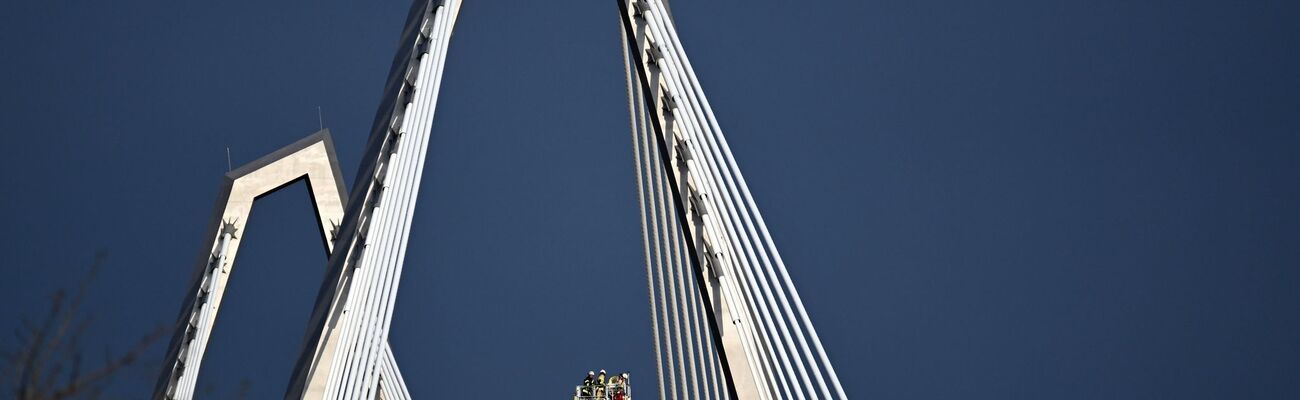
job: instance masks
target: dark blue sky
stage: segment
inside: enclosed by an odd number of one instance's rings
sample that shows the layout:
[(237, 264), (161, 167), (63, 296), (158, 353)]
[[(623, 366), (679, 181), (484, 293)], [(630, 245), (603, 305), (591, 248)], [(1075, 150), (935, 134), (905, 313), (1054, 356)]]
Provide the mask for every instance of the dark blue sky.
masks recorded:
[[(846, 389), (854, 398), (1300, 398), (1300, 71), (1300, 6), (1291, 1), (858, 1), (812, 3), (753, 1), (672, 2), (678, 30)], [(9, 273), (0, 282), (0, 329), (41, 312), (51, 291), (80, 277), (98, 248), (109, 251), (108, 263), (92, 294), (96, 342), (121, 348), (154, 326), (174, 321), (230, 147), (237, 166), (317, 130), (317, 105), (334, 134), (349, 183), (365, 141), (408, 4), (404, 1), (57, 2), (9, 2), (0, 8), (0, 207), (7, 217), (0, 243)], [(614, 2), (501, 2), (466, 0), (452, 43), (391, 339), (410, 389), (418, 398), (481, 398), (485, 389), (531, 398), (564, 398), (588, 368), (631, 369), (640, 396), (652, 397), (653, 364), (616, 10)], [(295, 186), (258, 202), (200, 382), (227, 394), (248, 378), (255, 398), (275, 398), (283, 392), (324, 263), (303, 186)], [(151, 364), (124, 375), (115, 390), (132, 398), (147, 395), (158, 369)]]

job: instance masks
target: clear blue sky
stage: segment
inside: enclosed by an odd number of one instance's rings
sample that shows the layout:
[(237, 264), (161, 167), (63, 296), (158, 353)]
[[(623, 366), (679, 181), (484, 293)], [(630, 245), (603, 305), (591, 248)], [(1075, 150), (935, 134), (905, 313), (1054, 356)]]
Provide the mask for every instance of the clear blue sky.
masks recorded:
[[(1300, 60), (1300, 7), (1294, 1), (853, 1), (808, 3), (756, 1), (673, 2), (675, 18), (687, 49), (850, 396), (887, 399), (1300, 398)], [(175, 317), (230, 148), (237, 166), (317, 130), (317, 105), (334, 134), (349, 183), (373, 117), (408, 2), (388, 1), (60, 2), (8, 2), (0, 12), (0, 206), (6, 216), (0, 244), (8, 272), (0, 285), (0, 329), (41, 312), (52, 289), (72, 284), (100, 248), (110, 259), (92, 294), (96, 319), (91, 355), (107, 343), (120, 347)], [(653, 364), (616, 11), (613, 1), (466, 1), (451, 48), (391, 338), (409, 387), (418, 398), (480, 398), (486, 389), (529, 398), (564, 398), (587, 369), (631, 370), (642, 397), (652, 393)], [(227, 394), (247, 378), (257, 399), (281, 396), (324, 265), (304, 188), (298, 185), (258, 202), (200, 382)], [(148, 394), (158, 368), (151, 363), (131, 371), (114, 389), (132, 399)]]

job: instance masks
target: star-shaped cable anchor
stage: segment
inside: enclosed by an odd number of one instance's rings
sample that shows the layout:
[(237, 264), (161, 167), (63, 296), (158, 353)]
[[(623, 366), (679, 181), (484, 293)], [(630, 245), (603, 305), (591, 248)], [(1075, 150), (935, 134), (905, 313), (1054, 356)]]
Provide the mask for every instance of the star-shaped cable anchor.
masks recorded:
[(234, 226), (237, 222), (237, 217), (236, 219), (223, 221), (223, 225), (220, 234), (223, 235), (229, 233), (233, 239), (239, 239), (235, 234), (238, 229)]
[(329, 222), (331, 226), (330, 235), (330, 239), (331, 243), (337, 242), (338, 232), (340, 228), (340, 224), (331, 219)]

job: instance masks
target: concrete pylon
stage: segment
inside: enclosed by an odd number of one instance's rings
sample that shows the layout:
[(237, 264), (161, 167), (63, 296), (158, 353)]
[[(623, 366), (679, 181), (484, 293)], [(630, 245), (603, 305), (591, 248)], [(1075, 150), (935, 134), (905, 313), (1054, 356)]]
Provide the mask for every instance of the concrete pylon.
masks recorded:
[[(332, 253), (338, 227), (342, 220), (347, 200), (333, 142), (328, 129), (324, 129), (225, 174), (207, 232), (206, 242), (212, 245), (200, 253), (191, 283), (167, 351), (163, 370), (155, 389), (154, 399), (192, 399), (202, 362), (242, 241), (241, 237), (256, 200), (301, 181), (306, 181), (310, 196), (309, 200), (316, 212), (326, 258)], [(382, 373), (386, 374), (387, 390), (406, 392), (395, 363), (385, 341)], [(390, 394), (387, 398), (404, 398)]]
[(412, 5), (387, 82), (382, 103), (374, 123), (339, 231), (336, 250), (331, 256), (293, 373), (285, 399), (370, 400), (382, 395), (391, 400), (409, 398), (397, 377), (384, 378), (381, 373), (386, 365), (393, 365), (387, 341), (428, 146), (448, 47), (461, 2), (457, 0), (418, 0)]
[(239, 237), (255, 199), (302, 179), (307, 179), (318, 217), (328, 261), (285, 399), (376, 399), (401, 400), (410, 398), (387, 339), (428, 144), (447, 49), (460, 5), (460, 0), (415, 0), (411, 8), (377, 116), (349, 197), (345, 191), (329, 132), (323, 130), (227, 174), (206, 237), (207, 246), (198, 259), (154, 394), (155, 399), (191, 399), (207, 341), (212, 331), (240, 242)]
[(316, 212), (324, 250), (327, 257), (333, 249), (332, 231), (342, 220), (346, 194), (329, 130), (321, 130), (281, 149), (229, 172), (224, 176), (206, 233), (205, 242), (210, 244), (200, 252), (172, 338), (167, 350), (164, 368), (155, 389), (154, 399), (192, 399), (201, 364), (242, 241), (240, 237), (248, 221), (253, 205), (257, 199), (300, 181), (307, 181), (311, 203)]
[(660, 391), (663, 398), (712, 398), (754, 400), (824, 398), (841, 400), (847, 397), (744, 178), (683, 47), (666, 0), (615, 0), (619, 11), (630, 117), (642, 220), (647, 281)]

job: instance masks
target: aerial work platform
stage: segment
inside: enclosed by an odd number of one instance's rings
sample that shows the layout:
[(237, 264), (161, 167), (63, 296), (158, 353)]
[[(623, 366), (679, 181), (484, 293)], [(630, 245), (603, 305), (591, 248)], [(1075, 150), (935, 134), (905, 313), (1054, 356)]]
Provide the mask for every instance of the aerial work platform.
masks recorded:
[(626, 372), (619, 375), (607, 376), (605, 371), (601, 370), (599, 376), (590, 371), (581, 385), (575, 386), (572, 400), (631, 400), (630, 374)]

